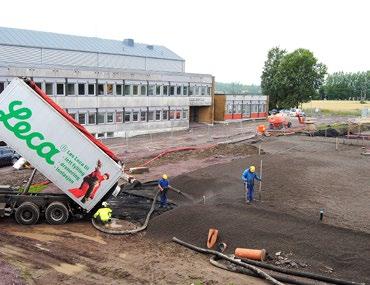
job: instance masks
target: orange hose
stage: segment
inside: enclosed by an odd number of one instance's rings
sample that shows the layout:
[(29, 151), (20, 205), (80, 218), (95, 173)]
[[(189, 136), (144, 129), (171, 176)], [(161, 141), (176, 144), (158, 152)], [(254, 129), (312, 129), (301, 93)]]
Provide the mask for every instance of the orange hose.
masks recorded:
[(213, 228), (209, 229), (207, 244), (208, 249), (209, 248), (212, 248), (215, 244), (217, 242), (218, 234), (218, 230), (216, 229), (211, 229)]
[(238, 248), (236, 248), (235, 251), (235, 255), (236, 257), (250, 259), (255, 260), (259, 260), (263, 261), (265, 259), (266, 253), (265, 249), (260, 250), (256, 249)]

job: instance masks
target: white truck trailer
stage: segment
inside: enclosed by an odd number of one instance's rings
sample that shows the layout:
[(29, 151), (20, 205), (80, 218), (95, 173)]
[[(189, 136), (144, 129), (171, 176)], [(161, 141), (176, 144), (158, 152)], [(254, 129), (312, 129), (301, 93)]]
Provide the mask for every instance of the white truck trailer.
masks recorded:
[(49, 224), (63, 224), (73, 215), (85, 215), (100, 206), (100, 202), (110, 196), (117, 186), (122, 170), (117, 157), (104, 145), (93, 137), (84, 127), (80, 125), (31, 81), (15, 78), (0, 95), (0, 141), (4, 141), (21, 155), (63, 192), (63, 194), (54, 194), (42, 193), (34, 194), (28, 193), (29, 184), (25, 187), (25, 191), (21, 192), (13, 188), (0, 187), (0, 216), (9, 216), (14, 214), (18, 224), (35, 224), (43, 214)]

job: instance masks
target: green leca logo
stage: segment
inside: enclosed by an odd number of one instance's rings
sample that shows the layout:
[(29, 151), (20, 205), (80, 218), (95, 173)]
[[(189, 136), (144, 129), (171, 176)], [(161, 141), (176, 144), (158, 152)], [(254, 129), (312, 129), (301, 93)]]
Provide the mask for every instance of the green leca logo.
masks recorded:
[[(32, 117), (32, 111), (25, 107), (15, 108), (22, 105), (22, 101), (12, 101), (9, 105), (9, 112), (7, 115), (4, 111), (0, 110), (0, 120), (9, 131), (13, 132), (16, 137), (22, 140), (25, 140), (27, 145), (30, 149), (35, 150), (38, 155), (39, 156), (45, 159), (48, 164), (52, 165), (55, 163), (52, 159), (53, 156), (60, 152), (53, 143), (49, 142), (41, 142), (46, 139), (44, 135), (38, 132), (32, 132), (30, 123), (25, 121)], [(10, 119), (15, 119), (20, 120), (12, 126), (9, 122)]]

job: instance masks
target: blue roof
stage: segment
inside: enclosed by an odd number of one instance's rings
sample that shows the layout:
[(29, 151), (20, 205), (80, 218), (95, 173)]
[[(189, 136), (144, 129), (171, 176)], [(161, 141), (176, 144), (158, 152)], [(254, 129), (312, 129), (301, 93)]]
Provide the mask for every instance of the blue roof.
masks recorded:
[(94, 37), (87, 37), (61, 34), (28, 30), (2, 27), (0, 27), (0, 44), (31, 47), (46, 48), (80, 51), (103, 53), (123, 55), (146, 57), (177, 60), (185, 60), (167, 48), (163, 46), (143, 44), (135, 42), (133, 46), (129, 46), (122, 41), (98, 38)]

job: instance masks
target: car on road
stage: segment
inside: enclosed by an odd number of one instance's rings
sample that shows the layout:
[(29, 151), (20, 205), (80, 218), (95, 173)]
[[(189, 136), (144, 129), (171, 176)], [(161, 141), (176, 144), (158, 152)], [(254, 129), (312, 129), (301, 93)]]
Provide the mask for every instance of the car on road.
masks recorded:
[(289, 112), (290, 117), (296, 117), (297, 115), (302, 116), (303, 116), (304, 118), (305, 114), (301, 109), (296, 108), (292, 108), (291, 110), (290, 108), (290, 114)]
[(0, 149), (0, 166), (4, 166), (13, 165), (20, 157), (21, 156), (17, 153), (11, 148), (7, 146), (1, 146)]

